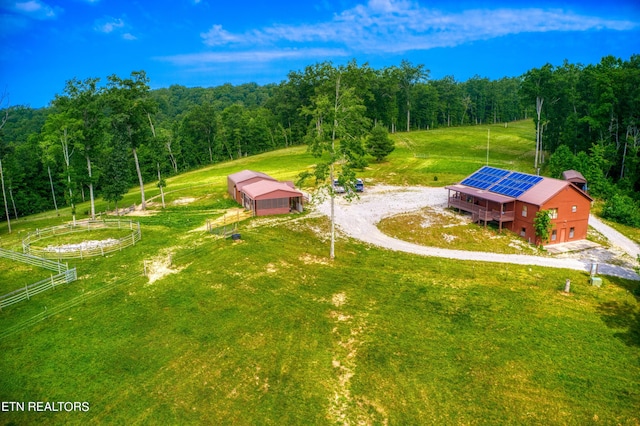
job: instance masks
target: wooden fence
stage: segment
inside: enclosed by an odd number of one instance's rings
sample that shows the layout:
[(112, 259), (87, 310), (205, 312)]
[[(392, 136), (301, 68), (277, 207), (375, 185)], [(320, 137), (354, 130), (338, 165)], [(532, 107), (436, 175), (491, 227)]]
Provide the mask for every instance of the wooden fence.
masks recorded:
[[(102, 256), (113, 252), (120, 251), (124, 248), (134, 245), (141, 240), (141, 233), (140, 224), (137, 222), (117, 220), (109, 220), (95, 221), (89, 220), (87, 221), (78, 221), (74, 224), (61, 225), (43, 229), (39, 229), (28, 234), (23, 240), (22, 244), (24, 253), (33, 255), (44, 258), (57, 259), (60, 261), (63, 259), (83, 259), (87, 257)], [(100, 244), (94, 247), (84, 247), (81, 245), (77, 248), (48, 248), (35, 246), (33, 243), (45, 238), (73, 233), (95, 230), (97, 229), (127, 229), (131, 230), (131, 234), (116, 240), (112, 243), (106, 244)]]
[(11, 260), (29, 264), (59, 273), (48, 278), (16, 290), (10, 293), (0, 296), (0, 309), (30, 298), (38, 294), (60, 285), (69, 283), (75, 281), (77, 278), (76, 268), (69, 269), (68, 265), (46, 259), (41, 258), (28, 254), (24, 254), (0, 248), (0, 256)]

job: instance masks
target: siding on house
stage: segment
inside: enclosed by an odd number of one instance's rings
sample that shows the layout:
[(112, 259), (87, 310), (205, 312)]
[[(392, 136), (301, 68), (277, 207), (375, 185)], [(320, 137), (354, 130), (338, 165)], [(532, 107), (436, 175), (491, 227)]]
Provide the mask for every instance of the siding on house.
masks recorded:
[(303, 193), (293, 188), (288, 183), (263, 180), (246, 185), (242, 189), (242, 205), (246, 208), (253, 211), (255, 216), (271, 215), (278, 214), (286, 214), (292, 211), (302, 211), (303, 207)]

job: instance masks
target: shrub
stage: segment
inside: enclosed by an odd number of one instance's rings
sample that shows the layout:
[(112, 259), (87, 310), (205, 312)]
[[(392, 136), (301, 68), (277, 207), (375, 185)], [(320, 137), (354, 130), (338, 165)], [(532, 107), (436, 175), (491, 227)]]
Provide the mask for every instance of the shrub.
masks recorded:
[(640, 227), (640, 204), (627, 195), (615, 194), (606, 201), (602, 211), (602, 216), (607, 219), (626, 225), (636, 227)]

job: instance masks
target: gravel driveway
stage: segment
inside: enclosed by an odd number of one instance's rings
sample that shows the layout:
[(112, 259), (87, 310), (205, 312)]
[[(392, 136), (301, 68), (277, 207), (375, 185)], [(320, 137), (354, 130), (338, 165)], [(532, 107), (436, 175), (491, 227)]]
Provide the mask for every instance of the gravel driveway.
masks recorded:
[[(447, 191), (443, 188), (375, 186), (367, 188), (360, 198), (349, 202), (342, 197), (335, 197), (335, 222), (342, 232), (361, 241), (393, 250), (421, 255), (453, 259), (542, 266), (586, 271), (590, 270), (592, 259), (543, 257), (539, 256), (465, 251), (423, 246), (404, 241), (385, 235), (377, 228), (377, 224), (385, 217), (415, 211), (428, 206), (434, 208), (447, 208)], [(623, 249), (631, 254), (635, 251), (640, 252), (638, 246), (618, 233), (613, 235), (614, 230), (599, 221), (596, 228), (616, 245), (621, 244)], [(633, 270), (616, 265), (600, 264), (599, 269), (600, 274), (617, 276), (640, 281), (640, 277)], [(317, 205), (317, 210), (326, 216), (330, 215), (330, 201), (328, 197)]]

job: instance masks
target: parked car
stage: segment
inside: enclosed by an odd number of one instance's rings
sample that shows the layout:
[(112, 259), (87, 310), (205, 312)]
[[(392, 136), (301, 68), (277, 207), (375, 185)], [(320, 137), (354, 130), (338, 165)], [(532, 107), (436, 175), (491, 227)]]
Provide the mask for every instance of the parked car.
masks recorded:
[(346, 192), (344, 186), (340, 185), (338, 179), (334, 179), (333, 185), (333, 189), (335, 193), (341, 194)]
[(356, 188), (356, 192), (363, 192), (364, 190), (364, 182), (362, 179), (358, 178), (357, 177), (355, 188)]

